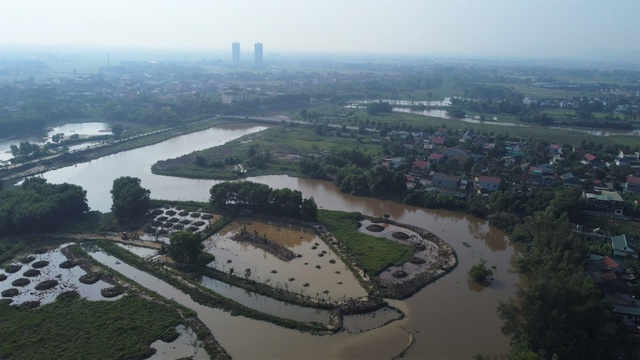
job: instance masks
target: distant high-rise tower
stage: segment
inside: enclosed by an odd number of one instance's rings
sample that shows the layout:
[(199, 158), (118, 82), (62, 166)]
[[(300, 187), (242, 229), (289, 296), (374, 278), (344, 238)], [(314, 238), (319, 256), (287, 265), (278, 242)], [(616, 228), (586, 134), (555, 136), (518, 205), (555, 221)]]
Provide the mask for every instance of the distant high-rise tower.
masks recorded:
[(234, 66), (239, 66), (240, 64), (240, 43), (236, 42), (232, 43), (232, 61)]
[(263, 59), (263, 44), (261, 43), (256, 43), (255, 42), (254, 47), (255, 65), (258, 67), (262, 67)]

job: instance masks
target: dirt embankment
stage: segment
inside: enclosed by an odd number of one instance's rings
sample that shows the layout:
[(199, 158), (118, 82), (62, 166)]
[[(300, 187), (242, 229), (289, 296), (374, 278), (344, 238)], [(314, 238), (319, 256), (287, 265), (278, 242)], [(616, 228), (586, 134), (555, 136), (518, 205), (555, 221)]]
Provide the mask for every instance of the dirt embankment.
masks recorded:
[(271, 254), (283, 261), (290, 261), (297, 257), (295, 253), (284, 246), (274, 241), (270, 240), (265, 236), (260, 236), (256, 233), (252, 233), (243, 228), (240, 232), (232, 236), (232, 239), (236, 241), (246, 242)]
[(361, 231), (377, 236), (381, 236), (393, 241), (414, 246), (414, 257), (400, 266), (393, 266), (387, 269), (372, 279), (378, 296), (396, 299), (404, 299), (414, 294), (427, 285), (448, 273), (456, 267), (458, 262), (456, 254), (452, 247), (434, 234), (425, 229), (387, 219), (374, 219), (361, 222)]

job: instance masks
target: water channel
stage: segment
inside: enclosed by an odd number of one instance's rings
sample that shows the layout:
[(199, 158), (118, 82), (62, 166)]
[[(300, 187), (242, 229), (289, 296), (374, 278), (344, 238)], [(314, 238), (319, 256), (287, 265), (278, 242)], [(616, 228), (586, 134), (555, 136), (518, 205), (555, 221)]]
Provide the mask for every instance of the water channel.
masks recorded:
[[(496, 313), (498, 302), (514, 294), (518, 285), (518, 277), (512, 273), (510, 263), (515, 251), (507, 235), (479, 219), (446, 211), (428, 210), (370, 198), (355, 197), (342, 193), (329, 182), (278, 176), (264, 176), (248, 179), (277, 188), (289, 188), (301, 191), (304, 197), (313, 196), (319, 207), (345, 211), (356, 211), (375, 216), (390, 215), (393, 219), (428, 229), (449, 243), (457, 253), (460, 264), (452, 272), (404, 301), (395, 301), (391, 304), (400, 309), (407, 315), (404, 319), (371, 331), (355, 334), (343, 332), (330, 336), (315, 336), (285, 329), (267, 323), (229, 315), (221, 311), (204, 307), (195, 303), (183, 294), (156, 279), (146, 283), (139, 280), (148, 276), (137, 274), (135, 280), (171, 298), (185, 298), (181, 303), (196, 310), (205, 323), (210, 326), (215, 337), (230, 354), (237, 358), (391, 358), (405, 347), (409, 338), (407, 331), (412, 331), (415, 341), (404, 357), (419, 359), (429, 358), (446, 359), (469, 358), (476, 354), (500, 354), (508, 351), (508, 339), (500, 333), (501, 322)], [(263, 126), (240, 124), (218, 127), (174, 138), (161, 143), (105, 157), (88, 162), (48, 172), (43, 175), (50, 183), (68, 182), (80, 185), (88, 192), (89, 205), (94, 210), (109, 211), (111, 204), (110, 191), (114, 179), (121, 176), (134, 176), (142, 179), (142, 186), (151, 190), (152, 197), (162, 199), (207, 201), (209, 190), (217, 181), (187, 179), (153, 175), (150, 166), (158, 160), (176, 157), (198, 150), (218, 145), (250, 133), (263, 130)], [(479, 287), (468, 281), (467, 270), (482, 259), (494, 268), (495, 280), (489, 288)]]

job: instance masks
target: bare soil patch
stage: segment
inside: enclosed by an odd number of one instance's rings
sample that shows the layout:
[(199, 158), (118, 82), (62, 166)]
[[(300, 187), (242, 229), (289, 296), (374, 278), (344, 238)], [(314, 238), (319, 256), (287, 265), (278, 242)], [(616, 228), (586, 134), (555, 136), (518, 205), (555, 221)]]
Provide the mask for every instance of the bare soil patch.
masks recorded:
[(58, 285), (58, 281), (56, 280), (45, 280), (36, 285), (35, 288), (37, 290), (47, 290), (52, 288)]
[(366, 227), (367, 230), (371, 232), (380, 232), (384, 231), (385, 228), (383, 226), (376, 224), (371, 224)]
[(77, 263), (73, 261), (69, 260), (65, 260), (67, 261), (62, 262), (59, 266), (64, 269), (69, 269), (74, 267), (77, 266)]
[(29, 279), (25, 278), (21, 278), (14, 280), (12, 283), (13, 286), (18, 286), (22, 287), (27, 285), (30, 284), (31, 281)]
[(6, 267), (5, 270), (8, 273), (15, 273), (21, 269), (22, 267), (21, 265), (13, 264)]
[(106, 298), (112, 298), (120, 295), (124, 293), (124, 289), (121, 287), (116, 286), (107, 288), (101, 290), (101, 295)]
[(93, 284), (100, 280), (100, 275), (97, 273), (88, 273), (83, 275), (79, 278), (79, 281), (84, 284)]
[(32, 268), (42, 268), (47, 266), (48, 264), (49, 266), (49, 262), (44, 260), (39, 260), (41, 261), (37, 261), (32, 264), (31, 265)]
[(28, 277), (33, 277), (37, 276), (41, 274), (41, 271), (36, 269), (29, 269), (23, 273), (23, 276)]
[(1, 296), (6, 297), (13, 297), (18, 295), (19, 294), (19, 290), (15, 288), (9, 288), (11, 289), (7, 289), (1, 292)]

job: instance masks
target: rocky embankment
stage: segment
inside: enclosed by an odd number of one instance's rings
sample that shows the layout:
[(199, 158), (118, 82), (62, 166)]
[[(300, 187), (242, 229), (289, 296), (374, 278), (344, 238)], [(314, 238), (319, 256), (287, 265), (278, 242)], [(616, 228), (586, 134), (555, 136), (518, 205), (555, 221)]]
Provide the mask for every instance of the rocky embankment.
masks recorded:
[[(363, 224), (372, 235), (377, 232), (390, 239), (405, 244), (411, 244), (414, 248), (414, 257), (400, 266), (391, 267), (372, 279), (375, 286), (377, 296), (396, 299), (404, 299), (410, 297), (424, 287), (448, 273), (456, 267), (458, 262), (456, 254), (452, 247), (439, 237), (425, 229), (387, 219), (376, 219)], [(383, 227), (382, 231), (377, 227)]]

